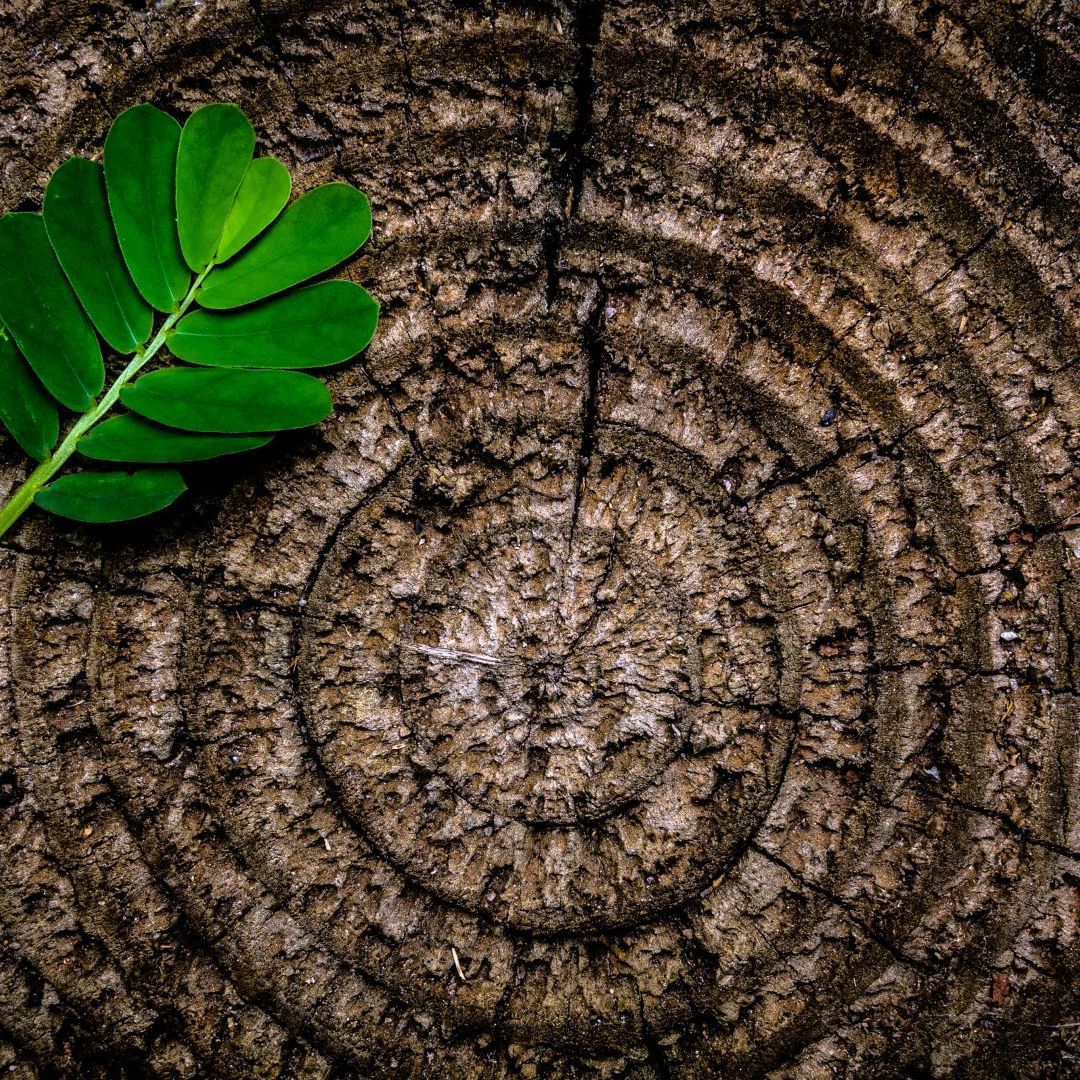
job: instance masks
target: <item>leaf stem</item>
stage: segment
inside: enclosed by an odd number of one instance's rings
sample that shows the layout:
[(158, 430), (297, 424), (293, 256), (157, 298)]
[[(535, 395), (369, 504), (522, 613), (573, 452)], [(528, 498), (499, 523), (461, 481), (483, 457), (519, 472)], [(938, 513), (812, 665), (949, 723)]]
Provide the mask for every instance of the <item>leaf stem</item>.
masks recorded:
[(170, 330), (185, 313), (194, 301), (197, 291), (214, 266), (212, 261), (196, 278), (177, 309), (167, 317), (155, 335), (146, 346), (138, 348), (128, 363), (92, 409), (78, 418), (54, 452), (39, 463), (0, 509), (0, 537), (4, 536), (33, 502), (37, 492), (49, 482), (73, 454), (81, 437), (106, 415), (119, 398), (120, 392), (154, 356), (164, 344)]

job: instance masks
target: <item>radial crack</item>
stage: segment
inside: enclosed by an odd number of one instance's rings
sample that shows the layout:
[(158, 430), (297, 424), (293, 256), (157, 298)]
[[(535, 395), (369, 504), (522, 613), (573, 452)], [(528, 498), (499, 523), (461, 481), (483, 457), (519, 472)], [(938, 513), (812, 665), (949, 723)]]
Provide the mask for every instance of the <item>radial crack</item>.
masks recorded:
[(580, 506), (588, 471), (595, 446), (595, 433), (598, 417), (599, 382), (606, 351), (603, 341), (603, 324), (606, 306), (606, 296), (601, 292), (597, 296), (584, 327), (583, 338), (583, 350), (587, 360), (585, 393), (583, 407), (582, 431), (574, 490), (569, 540), (572, 545), (576, 529)]
[(593, 110), (596, 84), (594, 74), (594, 51), (598, 43), (603, 13), (603, 4), (583, 2), (575, 9), (574, 36), (578, 46), (578, 60), (572, 85), (575, 98), (575, 117), (570, 130), (564, 135), (552, 135), (551, 146), (557, 155), (554, 176), (559, 211), (545, 225), (542, 244), (546, 274), (546, 296), (549, 307), (557, 300), (560, 292), (559, 254), (562, 246), (563, 231), (576, 214), (579, 205), (586, 172), (591, 162), (584, 150), (593, 135)]

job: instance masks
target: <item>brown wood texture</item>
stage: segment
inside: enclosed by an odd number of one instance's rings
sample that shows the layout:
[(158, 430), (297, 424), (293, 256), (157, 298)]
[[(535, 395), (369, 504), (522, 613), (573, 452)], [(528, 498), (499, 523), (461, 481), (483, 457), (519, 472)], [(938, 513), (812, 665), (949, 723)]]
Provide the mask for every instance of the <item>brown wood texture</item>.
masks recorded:
[[(193, 497), (144, 526), (89, 531), (31, 513), (0, 547), (0, 1074), (10, 1077), (306, 1078), (1061, 1077), (1080, 1071), (1078, 679), (1080, 453), (1077, 350), (1078, 14), (1067, 2), (606, 2), (581, 5), (177, 0), (153, 4), (0, 2), (0, 210), (37, 208), (46, 178), (69, 153), (98, 153), (112, 115), (144, 99), (182, 115), (207, 100), (238, 102), (303, 189), (339, 177), (371, 193), (374, 239), (344, 270), (383, 301), (382, 329), (364, 357), (333, 372), (334, 417), (235, 466), (192, 470)], [(0, 486), (16, 481), (24, 463), (2, 442)]]

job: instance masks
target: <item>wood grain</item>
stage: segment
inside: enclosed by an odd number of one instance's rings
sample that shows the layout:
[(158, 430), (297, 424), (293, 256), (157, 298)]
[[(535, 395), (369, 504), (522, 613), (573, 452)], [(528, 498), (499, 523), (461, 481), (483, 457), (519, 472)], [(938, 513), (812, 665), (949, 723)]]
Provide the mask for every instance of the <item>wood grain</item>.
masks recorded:
[[(1001, 1077), (1060, 1077), (1075, 1072), (1080, 868), (1077, 317), (1077, 22), (1064, 4), (694, 2), (485, 5), (312, 2), (4, 4), (0, 44), (0, 208), (34, 208), (50, 172), (70, 153), (97, 153), (112, 114), (145, 99), (181, 115), (208, 100), (236, 101), (303, 190), (337, 178), (371, 194), (374, 239), (344, 270), (383, 303), (381, 331), (364, 357), (332, 375), (336, 414), (314, 434), (286, 438), (233, 471), (192, 470), (193, 498), (143, 530), (89, 531), (30, 516), (0, 551), (0, 1064), (14, 1077)], [(11, 484), (23, 464), (4, 441), (0, 477)]]

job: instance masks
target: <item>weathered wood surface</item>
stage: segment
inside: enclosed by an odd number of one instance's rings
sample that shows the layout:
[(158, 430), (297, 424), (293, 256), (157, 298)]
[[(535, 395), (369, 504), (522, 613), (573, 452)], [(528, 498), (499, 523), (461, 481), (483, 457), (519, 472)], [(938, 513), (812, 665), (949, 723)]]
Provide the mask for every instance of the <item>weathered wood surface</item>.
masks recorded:
[[(0, 550), (0, 1070), (10, 1077), (1060, 1077), (1078, 1070), (1078, 603), (1077, 16), (1067, 3), (591, 3), (585, 6), (290, 2), (3, 2), (0, 35), (0, 209), (35, 208), (50, 171), (69, 153), (96, 151), (113, 113), (148, 98), (180, 114), (209, 99), (238, 101), (304, 188), (341, 177), (371, 192), (377, 231), (348, 273), (384, 301), (383, 329), (364, 359), (333, 374), (337, 414), (316, 433), (284, 441), (231, 476), (204, 469), (192, 499), (148, 528), (93, 533), (31, 516)], [(0, 484), (11, 484), (22, 465), (4, 441)]]

